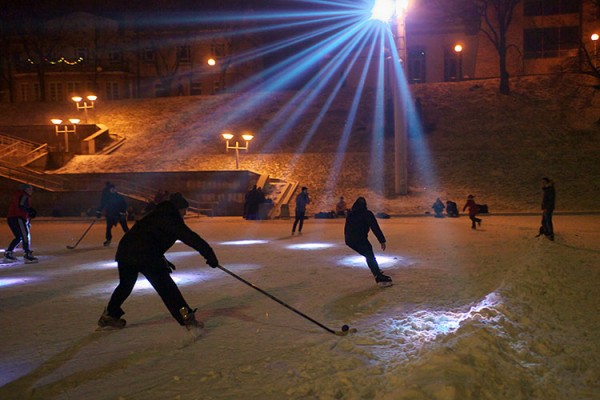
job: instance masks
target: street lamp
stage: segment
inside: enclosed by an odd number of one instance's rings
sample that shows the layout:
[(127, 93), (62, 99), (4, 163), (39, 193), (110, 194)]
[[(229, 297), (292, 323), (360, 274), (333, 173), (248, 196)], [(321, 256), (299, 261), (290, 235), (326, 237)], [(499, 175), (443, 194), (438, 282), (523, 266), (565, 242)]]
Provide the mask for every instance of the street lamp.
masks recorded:
[(591, 40), (593, 41), (594, 45), (594, 68), (597, 68), (597, 60), (598, 56), (597, 51), (597, 42), (600, 37), (600, 35), (596, 33), (595, 33), (591, 35)]
[(456, 52), (457, 56), (457, 81), (461, 81), (463, 77), (462, 68), (462, 56), (463, 46), (460, 44), (456, 44), (454, 47), (454, 51)]
[(210, 58), (207, 60), (207, 64), (210, 66), (215, 66), (216, 64), (216, 60), (214, 58)]
[(80, 119), (72, 118), (69, 120), (70, 124), (63, 124), (63, 121), (60, 119), (51, 119), (51, 121), (55, 127), (55, 131), (56, 135), (63, 134), (65, 135), (65, 152), (69, 153), (69, 138), (68, 134), (72, 133), (76, 135), (76, 126), (80, 121)]
[(89, 95), (85, 98), (91, 103), (89, 103), (81, 97), (79, 96), (73, 96), (72, 99), (76, 104), (77, 110), (82, 110), (82, 108), (85, 112), (85, 121), (87, 124), (88, 120), (88, 109), (93, 109), (94, 107), (94, 103), (97, 99), (97, 95)]
[(240, 146), (239, 142), (236, 139), (235, 146), (230, 145), (229, 141), (234, 138), (234, 135), (228, 132), (226, 132), (221, 135), (226, 141), (226, 153), (230, 149), (234, 149), (236, 157), (236, 169), (239, 169), (239, 150), (244, 150), (248, 151), (249, 143), (253, 138), (254, 136), (250, 134), (243, 134), (242, 137), (245, 142), (245, 146)]

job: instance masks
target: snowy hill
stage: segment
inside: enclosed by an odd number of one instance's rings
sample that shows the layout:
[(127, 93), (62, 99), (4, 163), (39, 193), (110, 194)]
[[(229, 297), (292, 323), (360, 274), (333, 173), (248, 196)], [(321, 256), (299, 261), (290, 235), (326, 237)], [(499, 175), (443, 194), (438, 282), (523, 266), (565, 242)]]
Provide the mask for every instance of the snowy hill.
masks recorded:
[[(557, 212), (599, 210), (596, 200), (600, 187), (600, 163), (596, 160), (600, 146), (600, 100), (595, 80), (587, 76), (568, 75), (513, 79), (511, 96), (497, 94), (497, 80), (412, 85), (413, 96), (421, 101), (425, 133), (410, 135), (409, 195), (396, 198), (388, 194), (393, 177), (393, 139), (389, 134), (384, 143), (384, 173), (371, 160), (374, 100), (371, 93), (363, 94), (355, 118), (348, 117), (355, 91), (347, 89), (336, 97), (323, 115), (326, 96), (320, 95), (311, 100), (311, 92), (294, 98), (295, 93), (255, 93), (245, 96), (234, 94), (137, 100), (99, 101), (90, 115), (90, 122), (103, 123), (112, 131), (127, 136), (127, 143), (111, 156), (78, 156), (59, 172), (63, 173), (234, 169), (235, 163), (232, 154), (225, 154), (221, 131), (230, 129), (237, 133), (250, 129), (255, 135), (248, 153), (241, 153), (241, 167), (297, 181), (309, 187), (313, 198), (312, 212), (331, 210), (340, 194), (351, 200), (361, 194), (368, 198), (374, 210), (397, 214), (427, 212), (437, 196), (456, 201), (461, 205), (468, 194), (475, 194), (478, 202), (488, 204), (491, 212), (538, 212), (541, 176), (548, 176), (555, 180), (558, 194)], [(74, 114), (72, 104), (0, 105), (0, 125), (31, 123), (45, 124), (52, 116)], [(336, 156), (348, 122), (350, 134), (343, 159)], [(387, 189), (378, 189), (375, 180), (384, 180)], [(299, 118), (295, 120), (294, 110), (299, 110)]]

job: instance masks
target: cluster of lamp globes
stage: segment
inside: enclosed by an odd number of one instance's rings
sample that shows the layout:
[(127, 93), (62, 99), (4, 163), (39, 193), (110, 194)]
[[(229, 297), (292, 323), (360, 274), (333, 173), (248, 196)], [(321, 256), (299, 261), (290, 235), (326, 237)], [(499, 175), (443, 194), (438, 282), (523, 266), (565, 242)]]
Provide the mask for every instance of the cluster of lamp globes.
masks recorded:
[[(94, 103), (97, 99), (97, 95), (88, 95), (85, 100), (80, 96), (73, 96), (72, 99), (76, 104), (77, 110), (86, 110), (94, 108)], [(58, 118), (54, 118), (50, 120), (52, 124), (56, 125), (57, 127), (63, 124), (63, 120)], [(69, 118), (68, 120), (71, 125), (77, 125), (82, 121), (78, 118)]]

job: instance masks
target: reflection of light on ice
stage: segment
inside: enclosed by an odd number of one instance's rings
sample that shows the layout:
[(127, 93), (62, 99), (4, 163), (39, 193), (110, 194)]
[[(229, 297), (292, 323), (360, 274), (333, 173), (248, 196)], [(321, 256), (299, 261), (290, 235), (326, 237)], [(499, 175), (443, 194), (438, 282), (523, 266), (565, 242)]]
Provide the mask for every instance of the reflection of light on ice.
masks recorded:
[(287, 246), (288, 249), (303, 250), (311, 250), (327, 248), (333, 247), (335, 245), (328, 243), (305, 243), (301, 244), (296, 244)]
[(23, 277), (19, 278), (0, 278), (0, 287), (4, 287), (17, 285), (30, 283), (37, 280), (37, 279), (32, 278), (28, 277)]
[[(204, 264), (200, 267), (191, 270), (195, 272), (180, 272), (178, 268), (171, 276), (175, 283), (181, 287), (211, 280), (225, 278), (224, 274)], [(79, 291), (75, 292), (75, 296), (91, 296), (99, 294), (110, 294), (115, 289), (119, 282), (118, 278), (100, 284), (89, 286)], [(138, 279), (134, 288), (134, 292), (140, 292), (144, 293), (148, 291), (153, 291), (154, 289), (144, 276), (140, 272)], [(234, 264), (227, 266), (229, 270), (238, 272), (257, 269), (261, 266), (254, 264)], [(116, 269), (116, 265), (112, 267)], [(97, 266), (100, 264), (93, 264)]]
[(383, 359), (397, 358), (400, 354), (405, 355), (413, 351), (418, 351), (422, 346), (443, 336), (455, 333), (464, 323), (475, 321), (482, 323), (492, 322), (499, 318), (500, 314), (496, 308), (501, 302), (500, 294), (493, 292), (474, 305), (467, 311), (437, 311), (421, 310), (400, 319), (390, 317), (376, 327), (387, 341), (393, 341), (400, 346), (383, 346), (374, 348), (374, 352)]
[[(365, 256), (357, 255), (350, 256), (344, 257), (338, 261), (338, 264), (342, 266), (357, 268), (364, 268), (369, 269), (366, 263)], [(389, 267), (396, 264), (407, 264), (406, 259), (402, 257), (398, 256), (392, 256), (376, 255), (377, 263), (382, 267)]]
[(265, 244), (269, 242), (266, 240), (238, 240), (236, 241), (230, 241), (222, 242), (219, 244), (224, 245), (248, 245), (261, 244)]

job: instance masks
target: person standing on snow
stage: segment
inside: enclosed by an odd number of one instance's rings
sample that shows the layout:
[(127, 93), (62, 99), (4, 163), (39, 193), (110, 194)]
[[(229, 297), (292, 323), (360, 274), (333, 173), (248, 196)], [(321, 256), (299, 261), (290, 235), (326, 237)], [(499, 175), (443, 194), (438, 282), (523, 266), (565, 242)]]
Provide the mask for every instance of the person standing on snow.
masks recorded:
[(552, 217), (555, 206), (555, 191), (554, 184), (548, 177), (542, 178), (542, 183), (543, 197), (541, 206), (542, 212), (542, 217), (541, 226), (538, 235), (535, 237), (538, 237), (543, 234), (550, 240), (553, 241), (554, 239), (554, 235)]
[(138, 274), (142, 273), (160, 296), (168, 310), (178, 323), (188, 329), (196, 327), (203, 328), (203, 323), (195, 319), (195, 309), (190, 308), (170, 275), (176, 267), (164, 257), (165, 252), (178, 240), (198, 251), (206, 259), (207, 264), (213, 268), (218, 266), (219, 262), (213, 250), (208, 243), (186, 225), (183, 218), (189, 205), (186, 199), (179, 193), (175, 193), (170, 196), (169, 200), (158, 204), (155, 210), (145, 216), (132, 227), (120, 241), (115, 258), (118, 263), (119, 282), (98, 322), (99, 327), (110, 327), (123, 328), (127, 322), (121, 318), (124, 313), (121, 306), (131, 293), (137, 280)]
[(126, 215), (127, 205), (123, 196), (117, 193), (115, 185), (107, 182), (106, 186), (102, 193), (101, 203), (96, 212), (96, 217), (100, 218), (103, 210), (105, 210), (106, 218), (106, 229), (104, 246), (108, 246), (111, 244), (112, 236), (112, 228), (119, 223), (126, 234), (129, 229), (127, 225)]
[(392, 279), (381, 272), (374, 254), (372, 246), (368, 239), (369, 230), (373, 232), (380, 244), (383, 251), (386, 249), (386, 239), (373, 213), (367, 207), (366, 199), (363, 197), (358, 197), (347, 216), (344, 228), (345, 243), (349, 247), (366, 258), (367, 264), (373, 275), (379, 287), (385, 287), (393, 285)]
[(304, 218), (305, 220), (306, 207), (310, 202), (310, 198), (308, 195), (308, 187), (302, 187), (300, 192), (297, 196), (295, 202), (296, 207), (295, 208), (295, 219), (293, 225), (292, 231), (292, 235), (294, 235), (297, 227), (298, 227), (298, 233), (301, 234), (302, 232), (303, 224)]
[(479, 205), (475, 203), (474, 197), (473, 195), (469, 195), (465, 204), (463, 208), (463, 213), (468, 207), (469, 211), (469, 217), (472, 223), (471, 229), (476, 229), (476, 225), (481, 226), (482, 221), (481, 219), (476, 217), (476, 216), (479, 212)]
[(4, 253), (4, 262), (13, 262), (18, 260), (13, 253), (14, 249), (21, 243), (24, 251), (24, 259), (25, 263), (34, 263), (39, 262), (37, 258), (33, 256), (30, 247), (30, 220), (36, 217), (37, 213), (31, 206), (31, 198), (33, 191), (32, 185), (27, 184), (22, 184), (19, 188), (13, 195), (9, 204), (9, 208), (7, 214), (7, 223), (13, 234), (14, 238), (9, 245)]

